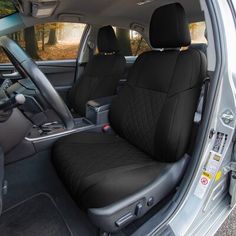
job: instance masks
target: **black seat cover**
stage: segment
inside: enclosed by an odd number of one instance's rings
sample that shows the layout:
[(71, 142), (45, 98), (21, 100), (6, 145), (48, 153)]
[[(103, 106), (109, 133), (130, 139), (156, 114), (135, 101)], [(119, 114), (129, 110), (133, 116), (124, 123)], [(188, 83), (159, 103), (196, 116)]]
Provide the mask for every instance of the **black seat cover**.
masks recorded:
[(120, 79), (121, 79), (125, 69), (126, 62), (124, 56), (120, 55), (119, 50), (118, 42), (113, 29), (111, 26), (104, 26), (99, 30), (98, 34), (97, 45), (99, 53), (91, 58), (88, 63), (83, 74), (76, 84), (74, 85), (69, 94), (69, 99), (70, 105), (76, 113), (82, 116), (85, 116), (86, 104), (89, 100), (102, 97), (111, 96), (115, 94), (116, 88)]
[[(63, 138), (56, 143), (53, 150), (53, 159), (59, 174), (81, 208), (88, 209), (94, 222), (107, 230), (114, 230), (115, 225), (104, 220), (101, 225), (102, 216), (96, 218), (94, 208), (103, 208), (109, 214), (108, 208), (118, 202), (122, 205), (124, 199), (128, 200), (136, 196), (148, 199), (148, 186), (152, 186), (152, 194), (155, 193), (154, 200), (154, 205), (169, 193), (176, 186), (184, 171), (183, 156), (186, 152), (188, 142), (202, 82), (206, 73), (206, 60), (204, 54), (194, 49), (181, 51), (177, 48), (190, 45), (190, 38), (187, 21), (182, 6), (176, 3), (158, 8), (153, 15), (150, 27), (150, 42), (154, 48), (168, 48), (168, 50), (146, 52), (139, 56), (134, 65), (129, 76), (127, 84), (119, 94), (112, 104), (110, 114), (110, 122), (117, 135), (98, 133), (79, 133)], [(147, 195), (141, 195), (144, 188)]]
[(189, 48), (192, 49), (196, 49), (202, 51), (207, 57), (207, 47), (208, 47), (206, 43), (194, 43), (196, 44), (191, 44)]
[(160, 173), (166, 167), (170, 167), (165, 163), (158, 163), (150, 158), (150, 157), (118, 136), (100, 133), (78, 133), (69, 136), (58, 141), (54, 148), (54, 162), (60, 175), (63, 179), (74, 197), (81, 208), (83, 209), (103, 207), (121, 199), (121, 198), (134, 193), (140, 189), (140, 187), (144, 187)]

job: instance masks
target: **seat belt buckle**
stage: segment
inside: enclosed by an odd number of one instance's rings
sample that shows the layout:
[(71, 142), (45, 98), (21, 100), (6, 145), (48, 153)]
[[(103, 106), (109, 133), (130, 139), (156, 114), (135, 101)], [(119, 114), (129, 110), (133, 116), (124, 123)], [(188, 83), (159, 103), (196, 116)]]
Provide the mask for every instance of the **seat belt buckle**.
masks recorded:
[(102, 130), (104, 133), (108, 133), (112, 131), (110, 130), (112, 130), (110, 125), (109, 124), (105, 124), (102, 128)]

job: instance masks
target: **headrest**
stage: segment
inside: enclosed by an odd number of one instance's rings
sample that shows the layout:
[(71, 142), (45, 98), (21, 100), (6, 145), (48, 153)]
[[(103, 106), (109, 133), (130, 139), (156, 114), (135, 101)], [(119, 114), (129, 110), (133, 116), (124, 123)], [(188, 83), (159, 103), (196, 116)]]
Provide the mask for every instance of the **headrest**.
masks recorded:
[(109, 25), (110, 26), (105, 26), (99, 29), (97, 41), (97, 46), (100, 53), (111, 53), (118, 52), (119, 50), (118, 41), (116, 37), (115, 33), (112, 27)]
[(184, 9), (178, 2), (173, 4), (165, 5), (155, 10), (152, 16), (150, 26), (150, 42), (153, 48), (176, 48), (190, 45), (191, 39), (188, 24), (185, 13)]
[(204, 36), (207, 41), (208, 39), (207, 28), (206, 30), (205, 28)]

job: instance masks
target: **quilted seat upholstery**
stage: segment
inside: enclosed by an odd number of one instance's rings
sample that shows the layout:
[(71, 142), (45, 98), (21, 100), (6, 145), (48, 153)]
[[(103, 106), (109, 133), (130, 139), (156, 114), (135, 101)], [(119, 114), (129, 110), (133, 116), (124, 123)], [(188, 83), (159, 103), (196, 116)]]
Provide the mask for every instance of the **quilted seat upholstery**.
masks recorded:
[[(110, 123), (116, 134), (114, 135), (98, 133), (84, 133), (74, 134), (63, 138), (54, 145), (53, 152), (53, 161), (61, 178), (80, 207), (87, 210), (94, 223), (109, 232), (114, 231), (119, 228), (119, 224), (114, 224), (126, 214), (132, 214), (133, 220), (144, 214), (153, 206), (169, 194), (178, 184), (184, 172), (187, 161), (184, 157), (189, 143), (191, 130), (203, 79), (206, 77), (206, 59), (204, 54), (198, 50), (192, 49), (182, 51), (177, 47), (189, 45), (191, 40), (183, 7), (179, 3), (174, 3), (157, 9), (152, 16), (150, 27), (150, 40), (153, 47), (161, 47), (166, 50), (155, 50), (141, 54), (137, 59), (132, 68), (128, 77), (128, 81), (117, 97), (113, 100), (109, 116)], [(137, 214), (135, 204), (142, 202), (143, 214)], [(147, 205), (147, 200), (152, 197), (152, 206)]]

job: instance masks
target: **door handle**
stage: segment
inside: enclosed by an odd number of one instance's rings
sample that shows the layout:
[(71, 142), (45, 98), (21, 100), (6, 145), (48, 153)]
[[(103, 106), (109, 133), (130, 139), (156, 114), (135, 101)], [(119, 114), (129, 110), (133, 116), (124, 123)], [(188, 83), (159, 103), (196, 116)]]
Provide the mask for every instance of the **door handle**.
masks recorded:
[(21, 78), (21, 74), (20, 76), (19, 72), (15, 71), (12, 73), (4, 74), (0, 75), (3, 77), (1, 78), (12, 79), (20, 79)]

